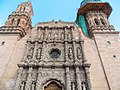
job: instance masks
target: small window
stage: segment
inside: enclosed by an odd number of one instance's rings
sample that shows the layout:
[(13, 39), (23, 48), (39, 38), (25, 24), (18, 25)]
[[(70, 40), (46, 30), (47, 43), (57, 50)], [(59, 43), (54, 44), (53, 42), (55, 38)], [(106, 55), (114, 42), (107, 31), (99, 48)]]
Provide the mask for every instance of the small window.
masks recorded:
[(52, 59), (56, 59), (59, 58), (61, 53), (59, 52), (61, 51), (57, 49), (53, 49), (52, 51), (51, 49), (50, 56)]
[(116, 55), (113, 55), (114, 58), (116, 58)]
[(18, 19), (17, 22), (17, 27), (19, 25), (20, 21), (20, 19)]
[(106, 42), (109, 44), (111, 44), (111, 42), (109, 41)]
[(105, 25), (106, 25), (105, 20), (101, 18), (100, 19), (102, 24)]
[(14, 17), (11, 21), (11, 25), (12, 25), (14, 21)]
[(6, 43), (4, 42), (3, 41), (1, 45), (4, 45)]
[(96, 25), (99, 25), (99, 23), (98, 19), (95, 18), (94, 20)]
[(25, 6), (23, 11), (25, 11), (26, 7)]

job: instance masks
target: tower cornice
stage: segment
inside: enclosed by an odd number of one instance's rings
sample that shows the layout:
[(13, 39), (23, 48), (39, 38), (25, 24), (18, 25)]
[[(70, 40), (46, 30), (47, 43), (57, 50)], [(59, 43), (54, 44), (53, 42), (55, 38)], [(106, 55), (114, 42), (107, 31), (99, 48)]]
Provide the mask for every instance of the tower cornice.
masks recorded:
[(91, 10), (100, 10), (107, 14), (108, 18), (112, 11), (112, 8), (108, 2), (87, 2), (86, 4), (82, 5), (79, 9), (77, 14), (80, 15), (82, 15)]
[(26, 34), (25, 30), (20, 26), (2, 26), (0, 29), (0, 34), (17, 34), (21, 37), (24, 37)]

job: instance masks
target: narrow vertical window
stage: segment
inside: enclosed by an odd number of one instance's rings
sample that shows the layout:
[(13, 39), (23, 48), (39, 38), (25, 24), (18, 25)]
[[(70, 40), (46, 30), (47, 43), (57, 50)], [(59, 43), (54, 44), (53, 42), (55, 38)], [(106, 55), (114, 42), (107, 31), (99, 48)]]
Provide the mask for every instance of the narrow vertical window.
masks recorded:
[(17, 27), (19, 25), (20, 21), (20, 19), (18, 19), (17, 22)]
[(100, 19), (102, 24), (105, 25), (106, 25), (105, 20), (101, 18)]
[(14, 17), (11, 21), (11, 25), (13, 25), (14, 21)]
[(95, 18), (94, 20), (96, 25), (99, 25), (99, 21)]
[(25, 11), (26, 8), (24, 7), (23, 11)]
[(26, 82), (23, 81), (20, 86), (20, 90), (25, 90), (25, 86)]

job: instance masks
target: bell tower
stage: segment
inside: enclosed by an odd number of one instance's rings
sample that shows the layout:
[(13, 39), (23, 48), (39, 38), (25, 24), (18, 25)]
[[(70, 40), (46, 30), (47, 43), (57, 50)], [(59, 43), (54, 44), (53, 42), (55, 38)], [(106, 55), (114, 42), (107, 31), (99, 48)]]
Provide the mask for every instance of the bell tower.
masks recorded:
[(112, 9), (109, 3), (107, 2), (101, 2), (101, 0), (83, 0), (81, 3), (81, 5), (78, 11), (77, 16), (77, 23), (81, 28), (82, 26), (82, 29), (85, 35), (88, 36), (92, 37), (93, 33), (100, 32), (105, 32), (103, 31), (108, 32), (112, 32), (114, 31), (114, 27), (111, 25), (110, 24), (108, 20), (110, 13), (111, 15)]
[[(99, 90), (97, 89), (104, 90), (119, 90), (120, 88), (118, 87), (120, 84), (120, 82), (115, 82), (119, 79), (119, 77), (118, 76), (114, 76), (113, 74), (118, 75), (120, 70), (117, 70), (117, 68), (119, 68), (118, 64), (120, 64), (119, 61), (120, 53), (119, 53), (120, 43), (119, 38), (120, 40), (119, 33), (119, 32), (114, 29), (113, 25), (110, 24), (108, 19), (112, 11), (112, 8), (108, 2), (103, 2), (100, 0), (83, 0), (77, 14), (77, 19), (76, 21), (79, 27), (81, 27), (82, 30), (85, 36), (89, 37), (87, 38), (85, 38), (85, 42), (84, 44), (85, 48), (85, 52), (86, 56), (90, 61), (89, 61), (91, 64), (91, 79), (92, 77), (91, 82), (95, 82), (95, 83), (92, 83), (92, 88), (95, 90)], [(98, 73), (103, 73), (103, 76), (102, 74), (98, 75), (94, 75), (95, 72), (96, 74), (98, 69), (94, 69), (97, 68), (98, 67), (99, 69), (99, 71)], [(101, 83), (105, 82), (104, 85), (96, 84), (96, 82), (94, 81)], [(92, 52), (93, 49), (90, 49), (90, 47), (94, 47), (94, 50), (97, 50)], [(103, 81), (98, 78), (103, 77), (104, 77)], [(91, 56), (94, 57), (98, 57), (98, 59), (96, 58), (90, 58)], [(89, 40), (90, 42), (90, 43), (88, 42)], [(94, 68), (92, 68), (92, 67), (96, 67)], [(96, 80), (93, 79), (95, 79), (96, 76)], [(116, 85), (115, 83), (116, 83), (118, 84)], [(100, 70), (101, 67), (101, 72)], [(88, 46), (89, 44), (89, 48)], [(97, 66), (95, 65), (97, 64)], [(98, 66), (99, 65), (99, 67)]]
[(9, 15), (8, 19), (5, 24), (4, 28), (17, 29), (14, 31), (19, 31), (20, 33), (20, 30), (23, 35), (22, 36), (26, 35), (29, 31), (30, 33), (31, 27), (32, 29), (31, 23), (31, 19), (33, 15), (33, 11), (31, 2), (29, 0), (28, 2), (24, 2), (19, 5), (18, 5), (17, 9), (13, 12), (11, 13), (13, 14)]

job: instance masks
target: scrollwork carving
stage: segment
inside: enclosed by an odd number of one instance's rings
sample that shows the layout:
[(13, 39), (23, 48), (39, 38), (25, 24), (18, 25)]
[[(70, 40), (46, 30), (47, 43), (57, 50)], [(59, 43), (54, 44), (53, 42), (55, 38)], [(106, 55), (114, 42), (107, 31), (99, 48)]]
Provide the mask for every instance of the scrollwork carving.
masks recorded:
[(68, 55), (69, 59), (73, 59), (73, 51), (72, 47), (70, 47), (68, 53)]
[(82, 58), (81, 51), (81, 50), (78, 46), (76, 52), (77, 50), (77, 58), (80, 59)]
[(82, 90), (86, 90), (86, 83), (84, 82), (82, 82), (81, 85)]
[(72, 33), (68, 32), (67, 37), (68, 40), (72, 39), (71, 38), (71, 34)]
[(48, 34), (48, 38), (46, 39), (51, 40), (52, 38), (52, 33), (50, 31)]
[(34, 49), (32, 46), (28, 51), (27, 57), (28, 59), (32, 59), (33, 55)]
[(25, 88), (26, 82), (23, 81), (20, 86), (20, 90), (25, 90)]
[(36, 82), (32, 82), (31, 89), (31, 90), (35, 90), (36, 86)]
[(36, 59), (41, 59), (42, 48), (39, 47), (37, 50), (36, 55)]
[(60, 37), (61, 35), (60, 39), (63, 40), (64, 40), (64, 33), (61, 33)]
[(54, 33), (54, 40), (58, 40), (58, 33)]

